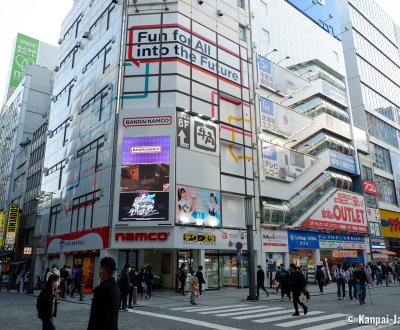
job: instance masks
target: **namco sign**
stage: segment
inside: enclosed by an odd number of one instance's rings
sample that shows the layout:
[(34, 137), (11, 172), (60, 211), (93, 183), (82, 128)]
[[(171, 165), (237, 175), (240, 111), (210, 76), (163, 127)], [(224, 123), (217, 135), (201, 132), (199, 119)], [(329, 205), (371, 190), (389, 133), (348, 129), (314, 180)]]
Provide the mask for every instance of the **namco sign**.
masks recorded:
[(167, 241), (171, 233), (167, 232), (133, 232), (131, 233), (115, 233), (115, 241), (163, 241)]

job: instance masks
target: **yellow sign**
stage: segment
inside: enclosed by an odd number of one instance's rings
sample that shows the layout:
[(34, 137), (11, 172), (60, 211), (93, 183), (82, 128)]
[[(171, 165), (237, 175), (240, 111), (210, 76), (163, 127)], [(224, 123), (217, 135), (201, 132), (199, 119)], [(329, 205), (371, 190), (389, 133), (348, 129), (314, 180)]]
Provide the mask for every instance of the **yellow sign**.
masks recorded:
[(7, 231), (6, 238), (4, 246), (4, 251), (10, 251), (10, 252), (14, 251), (18, 229), (19, 213), (19, 205), (17, 204), (10, 204), (9, 209), (7, 227)]
[(335, 258), (357, 258), (357, 251), (355, 250), (333, 250), (332, 253), (332, 257)]
[(382, 231), (382, 235), (383, 237), (394, 238), (400, 238), (400, 213), (396, 212), (388, 211), (384, 210), (380, 210), (381, 219)]
[(3, 245), (4, 230), (5, 222), (5, 213), (4, 211), (0, 211), (0, 247), (4, 246)]

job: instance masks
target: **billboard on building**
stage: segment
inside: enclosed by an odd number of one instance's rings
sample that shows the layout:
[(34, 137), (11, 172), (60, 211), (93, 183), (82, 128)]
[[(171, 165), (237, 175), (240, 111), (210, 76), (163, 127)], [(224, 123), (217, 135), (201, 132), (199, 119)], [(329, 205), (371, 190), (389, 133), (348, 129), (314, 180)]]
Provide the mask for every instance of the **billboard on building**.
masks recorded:
[(3, 241), (4, 235), (5, 219), (5, 212), (1, 210), (0, 213), (0, 247), (2, 247), (4, 242)]
[(266, 88), (273, 91), (285, 96), (290, 95), (305, 87), (311, 85), (308, 81), (302, 78), (290, 71), (276, 64), (265, 57), (258, 54), (258, 80), (261, 85)]
[(368, 227), (366, 218), (364, 197), (355, 193), (344, 191), (337, 191), (321, 206), (311, 215), (309, 219), (304, 222), (302, 226), (307, 228), (322, 229), (338, 231), (342, 231), (366, 233), (368, 232)]
[(10, 204), (9, 207), (8, 219), (7, 224), (7, 230), (5, 242), (4, 247), (4, 251), (13, 252), (15, 248), (17, 234), (18, 232), (19, 219), (19, 215), (20, 209), (18, 204)]
[(400, 207), (400, 155), (392, 151), (390, 151), (391, 165), (392, 165), (393, 177), (397, 201), (397, 205), (399, 205)]
[(12, 61), (11, 71), (9, 83), (9, 87), (16, 88), (20, 83), (24, 77), (23, 73), (25, 68), (30, 65), (36, 63), (38, 55), (39, 45), (39, 40), (30, 37), (19, 33), (18, 32), (17, 36), (14, 54)]
[(289, 182), (293, 182), (317, 161), (316, 158), (276, 145), (263, 141), (262, 145), (263, 145), (262, 153), (263, 159), (263, 166), (264, 176), (267, 177)]
[(260, 96), (259, 100), (261, 123), (261, 129), (288, 137), (309, 125), (313, 122), (313, 120), (303, 115), (285, 107), (266, 98)]
[(400, 213), (391, 211), (384, 210), (380, 210), (381, 217), (382, 235), (383, 237), (390, 238), (400, 238)]
[(119, 221), (168, 221), (169, 203), (170, 151), (170, 136), (148, 136), (146, 137), (124, 137), (122, 141), (122, 153), (120, 187), (120, 196)]
[(185, 186), (177, 184), (176, 215), (176, 223), (178, 224), (204, 226), (219, 227), (221, 226), (221, 210), (220, 206), (221, 200), (219, 191), (214, 191), (206, 189)]
[(347, 172), (354, 174), (358, 174), (355, 157), (353, 156), (343, 155), (345, 154), (337, 152), (330, 149), (329, 153), (330, 157), (330, 163), (331, 167)]

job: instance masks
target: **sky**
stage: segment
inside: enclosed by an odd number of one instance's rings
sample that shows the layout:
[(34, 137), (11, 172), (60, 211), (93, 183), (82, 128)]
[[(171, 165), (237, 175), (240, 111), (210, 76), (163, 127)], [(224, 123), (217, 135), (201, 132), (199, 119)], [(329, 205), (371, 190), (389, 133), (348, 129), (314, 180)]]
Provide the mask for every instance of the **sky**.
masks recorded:
[[(51, 44), (56, 45), (60, 35), (60, 30), (62, 21), (72, 7), (73, 0), (12, 0), (10, 1), (4, 1), (0, 13), (0, 43), (1, 47), (0, 56), (0, 101), (3, 105), (3, 98), (6, 85), (8, 72), (13, 43), (18, 32)], [(400, 25), (400, 0), (376, 0), (377, 3)], [(360, 0), (363, 1), (371, 1), (369, 0)]]

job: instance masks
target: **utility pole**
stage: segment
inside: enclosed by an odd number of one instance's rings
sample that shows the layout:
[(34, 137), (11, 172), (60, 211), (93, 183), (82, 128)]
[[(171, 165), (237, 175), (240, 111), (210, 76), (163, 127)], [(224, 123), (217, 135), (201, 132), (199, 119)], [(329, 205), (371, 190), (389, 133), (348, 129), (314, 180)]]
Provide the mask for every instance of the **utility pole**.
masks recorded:
[(245, 220), (247, 235), (248, 262), (249, 286), (249, 295), (246, 300), (259, 300), (256, 294), (255, 275), (254, 249), (253, 228), (253, 206), (252, 208), (253, 198), (248, 196), (245, 199)]

